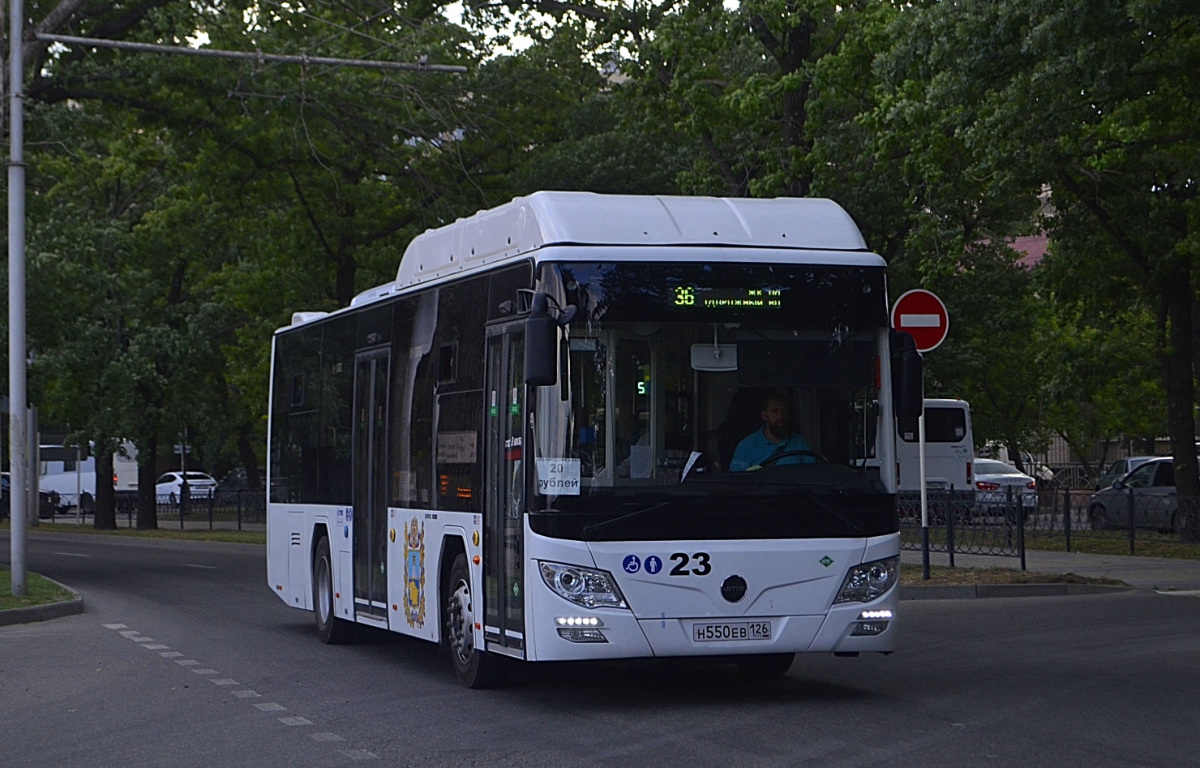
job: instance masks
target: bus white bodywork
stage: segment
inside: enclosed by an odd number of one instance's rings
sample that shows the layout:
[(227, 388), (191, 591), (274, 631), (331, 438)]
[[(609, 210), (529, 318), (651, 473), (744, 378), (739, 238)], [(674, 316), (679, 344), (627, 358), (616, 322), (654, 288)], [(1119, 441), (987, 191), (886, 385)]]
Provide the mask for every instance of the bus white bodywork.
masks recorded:
[[(882, 419), (893, 419), (892, 356), (882, 258), (869, 252), (851, 218), (832, 201), (603, 196), (585, 193), (537, 193), (416, 237), (406, 252), (394, 282), (366, 292), (338, 313), (298, 313), (273, 341), (268, 512), (268, 584), (290, 606), (313, 611), (322, 640), (342, 642), (359, 623), (448, 644), (460, 680), (473, 687), (495, 681), (498, 655), (530, 661), (685, 656), (726, 657), (751, 674), (782, 674), (797, 652), (893, 651), (900, 552), (895, 477), (861, 462), (863, 419), (876, 401)], [(814, 452), (767, 459), (747, 473), (729, 472), (729, 455), (740, 438), (761, 428), (762, 400), (770, 392), (784, 396)], [(897, 461), (891, 430), (873, 449), (886, 467)]]

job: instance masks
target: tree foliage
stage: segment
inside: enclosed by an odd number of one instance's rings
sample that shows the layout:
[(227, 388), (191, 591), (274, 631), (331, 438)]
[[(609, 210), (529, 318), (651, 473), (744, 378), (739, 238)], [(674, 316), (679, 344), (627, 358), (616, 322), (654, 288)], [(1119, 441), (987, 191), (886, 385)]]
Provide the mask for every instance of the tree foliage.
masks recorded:
[[(253, 475), (263, 458), (269, 335), (296, 311), (343, 307), (357, 292), (392, 279), (406, 243), (418, 232), (538, 188), (746, 196), (821, 195), (841, 201), (890, 265), (892, 293), (920, 285), (935, 290), (951, 308), (951, 337), (927, 358), (931, 391), (973, 401), (978, 436), (1036, 448), (1058, 433), (1079, 451), (1120, 436), (1170, 433), (1185, 478), (1194, 476), (1193, 435), (1197, 237), (1197, 69), (1200, 41), (1196, 10), (1181, 0), (964, 0), (954, 3), (805, 0), (675, 1), (633, 4), (599, 0), (472, 2), (451, 22), (437, 0), (320, 4), (65, 1), (30, 5), (34, 30), (177, 46), (200, 40), (213, 49), (463, 64), (467, 75), (193, 58), (31, 42), (26, 51), (29, 118), (31, 390), (45, 417), (104, 447), (133, 437), (148, 473), (186, 430), (216, 474), (239, 463)], [(1052, 238), (1047, 258), (1032, 269), (1019, 263), (1011, 238), (1040, 231)]]

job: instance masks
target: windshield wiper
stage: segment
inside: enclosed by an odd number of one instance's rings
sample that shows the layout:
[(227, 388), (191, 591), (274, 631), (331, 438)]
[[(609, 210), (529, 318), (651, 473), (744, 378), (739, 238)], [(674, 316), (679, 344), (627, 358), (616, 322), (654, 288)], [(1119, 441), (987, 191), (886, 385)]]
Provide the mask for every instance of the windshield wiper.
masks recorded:
[(611, 524), (627, 519), (655, 510), (674, 502), (671, 501), (662, 501), (641, 508), (617, 517), (584, 526), (581, 532), (586, 536), (590, 536), (597, 533), (603, 528)]

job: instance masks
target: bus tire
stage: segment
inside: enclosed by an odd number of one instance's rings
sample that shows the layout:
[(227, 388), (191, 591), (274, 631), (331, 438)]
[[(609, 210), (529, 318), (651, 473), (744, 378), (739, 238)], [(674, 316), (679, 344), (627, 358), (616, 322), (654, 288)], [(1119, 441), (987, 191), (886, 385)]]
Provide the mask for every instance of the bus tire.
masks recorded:
[(475, 647), (474, 638), (475, 608), (467, 559), (465, 553), (458, 553), (451, 567), (445, 600), (446, 638), (455, 672), (460, 682), (468, 688), (479, 689), (491, 687), (501, 682), (500, 659)]
[(322, 534), (316, 546), (312, 569), (314, 618), (319, 638), (326, 644), (343, 644), (353, 640), (355, 625), (335, 616), (334, 596), (332, 580), (333, 569), (328, 538)]
[(746, 677), (757, 680), (767, 680), (779, 678), (785, 674), (791, 666), (796, 655), (792, 653), (747, 656), (740, 658), (736, 661), (737, 668)]

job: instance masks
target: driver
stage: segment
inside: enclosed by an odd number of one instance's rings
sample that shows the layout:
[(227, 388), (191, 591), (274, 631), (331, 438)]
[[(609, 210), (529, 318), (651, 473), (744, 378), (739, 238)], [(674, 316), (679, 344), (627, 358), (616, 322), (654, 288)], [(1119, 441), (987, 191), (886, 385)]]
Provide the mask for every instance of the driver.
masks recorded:
[[(730, 471), (739, 472), (758, 467), (773, 456), (793, 451), (811, 451), (809, 444), (802, 435), (790, 429), (790, 408), (786, 396), (779, 392), (771, 392), (764, 400), (761, 415), (764, 425), (741, 440), (737, 445), (730, 463)], [(777, 463), (782, 464), (815, 463), (815, 457), (791, 455), (782, 457)]]

